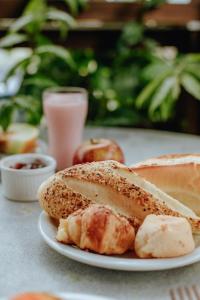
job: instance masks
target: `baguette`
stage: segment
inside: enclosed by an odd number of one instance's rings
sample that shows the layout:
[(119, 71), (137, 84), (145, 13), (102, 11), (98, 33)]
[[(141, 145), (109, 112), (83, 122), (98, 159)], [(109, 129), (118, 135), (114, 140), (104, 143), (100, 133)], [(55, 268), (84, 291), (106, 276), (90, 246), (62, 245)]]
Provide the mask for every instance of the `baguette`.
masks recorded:
[(172, 155), (167, 155), (156, 158), (150, 159), (132, 166), (132, 170), (144, 178), (157, 186), (161, 189), (166, 193), (180, 201), (185, 205), (189, 207), (200, 217), (200, 154), (170, 154)]
[(169, 196), (155, 186), (138, 175), (134, 171), (120, 163), (113, 161), (104, 161), (102, 162), (96, 162), (79, 165), (74, 166), (63, 171), (59, 172), (50, 178), (40, 186), (38, 193), (38, 198), (43, 209), (52, 217), (57, 219), (66, 217), (78, 209), (86, 207), (92, 203), (107, 205), (111, 207), (115, 212), (131, 220), (136, 220), (141, 224), (145, 217), (150, 214), (163, 215), (182, 216), (188, 219), (194, 232), (200, 232), (200, 220), (192, 210), (173, 198)]

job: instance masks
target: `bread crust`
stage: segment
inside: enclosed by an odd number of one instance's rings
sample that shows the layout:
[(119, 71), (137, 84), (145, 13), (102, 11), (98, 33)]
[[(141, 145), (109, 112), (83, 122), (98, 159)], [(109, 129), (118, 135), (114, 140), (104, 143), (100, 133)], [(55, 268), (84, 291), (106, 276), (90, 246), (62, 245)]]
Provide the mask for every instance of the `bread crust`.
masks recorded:
[[(123, 216), (129, 218), (139, 224), (141, 224), (145, 217), (149, 214), (179, 216), (183, 216), (187, 218), (191, 224), (194, 231), (200, 231), (200, 219), (197, 218), (194, 213), (182, 205), (177, 201), (168, 196), (154, 186), (138, 176), (133, 170), (119, 163), (112, 161), (105, 161), (103, 162), (96, 162), (79, 165), (74, 166), (58, 173), (47, 182), (42, 185), (39, 191), (39, 198), (41, 205), (50, 216), (57, 218), (65, 216), (79, 208), (82, 208), (92, 203), (108, 205), (115, 211)], [(175, 203), (174, 210), (171, 203)]]
[(66, 217), (73, 212), (81, 208), (85, 208), (92, 203), (92, 202), (81, 194), (73, 190), (67, 186), (60, 176), (53, 176), (47, 181), (42, 184), (39, 190), (38, 195), (40, 202), (41, 207), (48, 213), (50, 217), (57, 219), (65, 218)]
[(157, 186), (165, 192), (171, 196), (177, 199), (189, 207), (200, 217), (200, 154), (170, 154), (151, 159), (145, 161), (132, 166), (132, 170), (144, 178)]
[(122, 254), (128, 250), (134, 248), (135, 231), (126, 218), (120, 216), (112, 211), (110, 208), (111, 207), (94, 204), (85, 209), (81, 209), (72, 214), (66, 219), (61, 219), (57, 235), (57, 240), (64, 243), (69, 244), (75, 244), (80, 248), (86, 250), (91, 250), (98, 253), (110, 255), (115, 254)]
[(85, 183), (94, 183), (98, 185), (102, 186), (113, 191), (118, 195), (117, 199), (113, 199), (114, 204), (116, 203), (117, 207), (126, 205), (121, 201), (122, 197), (127, 198), (127, 210), (133, 211), (136, 215), (136, 207), (142, 208), (140, 212), (136, 217), (143, 220), (146, 215), (152, 213), (156, 214), (156, 213), (160, 212), (160, 214), (177, 214), (163, 204), (155, 200), (150, 193), (148, 193), (137, 186), (128, 182), (126, 178), (121, 176), (113, 171), (119, 169), (119, 167), (116, 163), (111, 161), (108, 165), (107, 161), (105, 164), (101, 163), (101, 165), (97, 164), (90, 164), (82, 165), (78, 168), (65, 169), (62, 174), (62, 179), (66, 181), (70, 177)]

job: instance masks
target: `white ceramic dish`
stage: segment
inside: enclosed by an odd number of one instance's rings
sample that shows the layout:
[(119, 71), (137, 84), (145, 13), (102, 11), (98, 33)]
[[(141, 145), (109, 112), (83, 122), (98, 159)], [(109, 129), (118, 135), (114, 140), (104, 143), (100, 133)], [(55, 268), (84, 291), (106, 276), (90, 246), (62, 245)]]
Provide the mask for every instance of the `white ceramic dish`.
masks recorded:
[[(3, 189), (3, 193), (8, 199), (20, 201), (32, 201), (37, 200), (37, 191), (41, 183), (49, 177), (54, 174), (56, 168), (56, 164), (55, 160), (51, 157), (43, 154), (29, 153), (31, 154), (20, 154), (8, 156), (2, 159), (0, 164), (1, 172), (1, 176)], [(33, 161), (35, 159), (40, 159), (44, 162), (46, 166), (42, 168), (34, 169), (30, 170), (20, 169), (13, 169), (9, 167), (18, 162), (23, 162), (28, 163)]]
[(100, 255), (84, 251), (69, 245), (65, 245), (57, 242), (55, 238), (56, 234), (56, 228), (53, 224), (48, 216), (45, 212), (42, 212), (39, 219), (39, 230), (43, 238), (48, 245), (56, 251), (65, 256), (74, 260), (90, 265), (98, 267), (117, 270), (136, 271), (150, 271), (171, 269), (189, 265), (196, 262), (200, 261), (200, 246), (197, 246), (195, 250), (190, 254), (180, 257), (176, 258), (160, 259), (143, 259), (133, 258), (127, 255), (121, 256), (110, 256)]
[[(50, 293), (58, 297), (63, 300), (116, 300), (113, 298), (109, 298), (101, 296), (92, 295), (88, 294), (72, 293)], [(9, 300), (9, 298), (0, 298), (0, 300)]]
[(112, 298), (113, 299), (105, 297), (101, 296), (81, 294), (69, 293), (58, 293), (60, 294), (55, 294), (63, 300), (115, 300)]

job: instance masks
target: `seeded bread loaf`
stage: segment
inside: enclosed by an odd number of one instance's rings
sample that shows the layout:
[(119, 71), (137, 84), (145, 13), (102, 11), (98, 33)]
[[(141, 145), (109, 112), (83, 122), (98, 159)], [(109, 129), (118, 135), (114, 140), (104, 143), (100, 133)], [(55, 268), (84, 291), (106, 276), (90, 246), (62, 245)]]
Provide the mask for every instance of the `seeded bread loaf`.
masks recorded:
[(86, 207), (90, 204), (96, 203), (110, 206), (116, 212), (129, 219), (137, 225), (142, 223), (145, 217), (150, 214), (163, 215), (182, 216), (188, 219), (194, 232), (200, 232), (200, 220), (192, 210), (175, 199), (166, 194), (155, 186), (138, 175), (134, 171), (120, 163), (113, 161), (103, 161), (77, 165), (57, 173), (42, 184), (38, 192), (38, 197), (42, 207), (51, 217), (59, 219), (64, 218), (78, 209)]

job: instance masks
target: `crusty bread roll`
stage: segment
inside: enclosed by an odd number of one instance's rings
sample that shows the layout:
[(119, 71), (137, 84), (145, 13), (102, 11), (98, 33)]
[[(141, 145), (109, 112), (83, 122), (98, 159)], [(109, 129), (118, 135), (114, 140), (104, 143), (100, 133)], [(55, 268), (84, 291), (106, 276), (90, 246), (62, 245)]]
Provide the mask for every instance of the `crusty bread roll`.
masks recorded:
[(132, 166), (132, 170), (147, 180), (154, 184), (166, 193), (173, 197), (192, 209), (196, 214), (200, 216), (200, 154), (173, 154), (164, 156), (147, 160)]
[(168, 216), (164, 216), (148, 215), (145, 219), (142, 225), (139, 229), (136, 236), (135, 241), (135, 250), (137, 255), (141, 258), (165, 258), (176, 257), (184, 255), (189, 253), (193, 251), (195, 247), (194, 239), (193, 239), (191, 227), (189, 223), (185, 218)]
[(38, 197), (42, 207), (51, 217), (59, 219), (64, 218), (78, 209), (86, 207), (90, 204), (94, 203), (108, 205), (116, 212), (134, 221), (136, 217), (140, 224), (148, 214), (157, 214), (177, 216), (182, 216), (187, 218), (191, 224), (194, 232), (200, 232), (200, 220), (192, 210), (173, 198), (169, 196), (152, 184), (142, 178), (129, 168), (115, 161), (105, 161), (101, 162), (96, 162), (79, 165), (74, 166), (56, 174), (43, 183), (39, 188)]
[(113, 212), (108, 206), (104, 206), (96, 204), (94, 204), (84, 209), (80, 209), (67, 217), (66, 219), (60, 219), (60, 223), (58, 229), (56, 239), (60, 242), (67, 244), (73, 244), (84, 250), (90, 250), (102, 254), (121, 254), (125, 253), (129, 249), (133, 249), (134, 247), (135, 232), (133, 227), (130, 224), (127, 219)]

